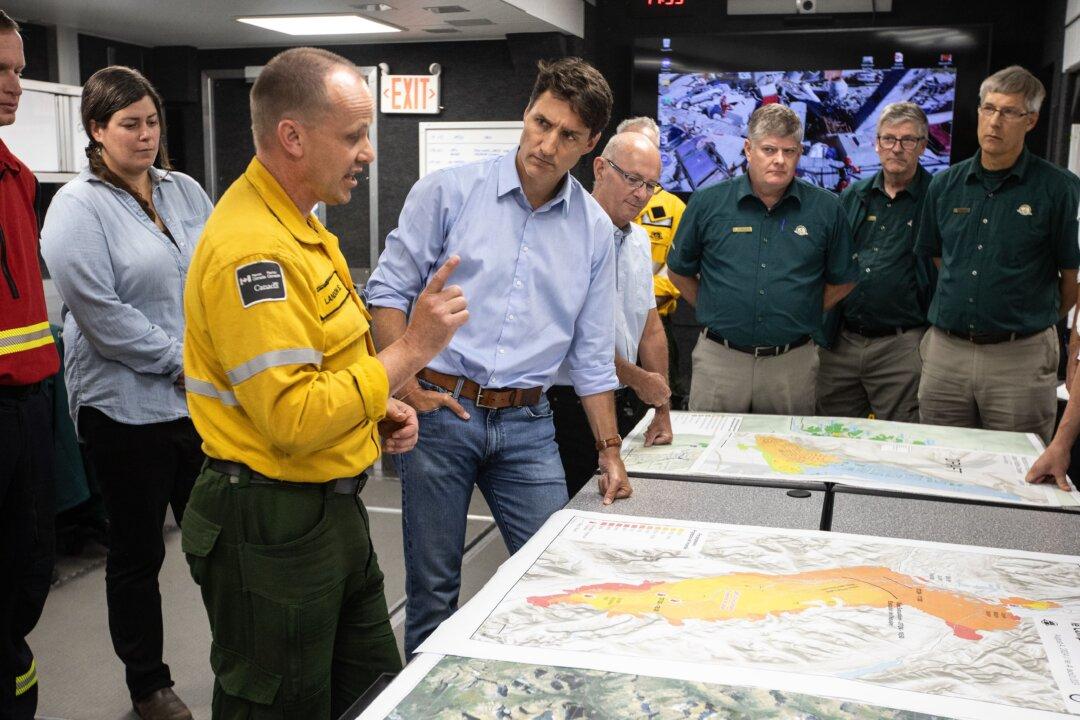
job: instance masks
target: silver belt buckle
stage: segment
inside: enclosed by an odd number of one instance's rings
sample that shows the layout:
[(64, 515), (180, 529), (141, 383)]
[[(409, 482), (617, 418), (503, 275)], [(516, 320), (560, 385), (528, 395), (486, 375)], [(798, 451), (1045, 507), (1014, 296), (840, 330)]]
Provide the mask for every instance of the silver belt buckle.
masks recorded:
[(484, 404), (483, 399), (483, 392), (484, 390), (481, 386), (478, 391), (475, 403), (477, 407), (485, 409), (497, 409), (493, 406)]

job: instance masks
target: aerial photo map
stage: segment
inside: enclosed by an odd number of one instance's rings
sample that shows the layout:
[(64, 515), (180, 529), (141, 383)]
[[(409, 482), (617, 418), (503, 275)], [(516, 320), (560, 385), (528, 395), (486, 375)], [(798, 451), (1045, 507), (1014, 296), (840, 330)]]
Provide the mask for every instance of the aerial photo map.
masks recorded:
[(919, 712), (978, 718), (1039, 718), (1080, 711), (1076, 668), (1080, 665), (1080, 563), (1070, 557), (828, 533), (661, 520), (565, 510), (556, 514), (521, 552), (510, 559), (475, 599), (439, 628), (420, 649), (427, 652), (669, 677), (683, 680), (748, 684), (843, 698)]
[(653, 720), (807, 720), (946, 720), (942, 717), (817, 696), (761, 688), (713, 684), (575, 668), (545, 666), (448, 656), (440, 659), (389, 714), (372, 715), (390, 720), (564, 720), (625, 720), (632, 717)]
[(1042, 446), (1032, 435), (846, 418), (803, 417), (672, 412), (672, 422), (675, 440), (671, 445), (644, 447), (643, 435), (652, 415), (647, 415), (623, 443), (623, 459), (628, 471), (645, 475), (687, 475), (746, 479), (831, 482), (873, 489), (980, 500), (987, 502), (1054, 507), (1080, 507), (1080, 493), (1063, 491), (1051, 484), (1029, 484), (1023, 479)]

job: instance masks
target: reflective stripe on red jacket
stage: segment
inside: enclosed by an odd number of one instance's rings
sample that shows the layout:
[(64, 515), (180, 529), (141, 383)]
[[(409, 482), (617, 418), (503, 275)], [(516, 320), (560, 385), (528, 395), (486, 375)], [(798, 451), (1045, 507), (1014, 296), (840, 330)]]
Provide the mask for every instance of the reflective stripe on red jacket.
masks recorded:
[(4, 143), (0, 140), (0, 386), (25, 385), (40, 381), (56, 373), (59, 368), (59, 359), (50, 331), (38, 256), (39, 229), (35, 209), (37, 182), (31, 171), (13, 155)]

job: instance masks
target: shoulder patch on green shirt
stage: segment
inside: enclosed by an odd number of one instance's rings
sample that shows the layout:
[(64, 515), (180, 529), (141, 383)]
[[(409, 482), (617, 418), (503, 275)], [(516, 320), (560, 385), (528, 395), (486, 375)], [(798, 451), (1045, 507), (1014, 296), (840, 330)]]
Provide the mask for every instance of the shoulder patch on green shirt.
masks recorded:
[(258, 303), (270, 301), (284, 301), (286, 297), (285, 279), (280, 264), (272, 261), (260, 261), (241, 266), (236, 269), (236, 279), (242, 304), (246, 308)]

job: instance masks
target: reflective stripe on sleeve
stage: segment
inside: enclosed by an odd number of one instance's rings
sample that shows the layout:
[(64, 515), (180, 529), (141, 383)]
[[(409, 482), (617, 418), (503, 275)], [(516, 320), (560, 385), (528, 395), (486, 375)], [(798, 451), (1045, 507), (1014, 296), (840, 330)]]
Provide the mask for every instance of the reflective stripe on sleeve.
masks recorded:
[(205, 381), (196, 379), (189, 377), (185, 377), (185, 387), (187, 391), (194, 394), (219, 400), (223, 404), (229, 406), (239, 406), (239, 403), (234, 393), (227, 390), (218, 390), (212, 383)]
[(293, 348), (289, 349), (270, 351), (257, 356), (226, 372), (228, 378), (231, 384), (235, 386), (263, 371), (271, 368), (285, 365), (308, 364), (320, 365), (323, 357), (322, 353), (312, 348)]
[(28, 326), (0, 330), (0, 355), (10, 354), (27, 350), (53, 343), (48, 321)]
[(36, 671), (36, 660), (32, 659), (29, 669), (23, 674), (16, 676), (15, 681), (15, 697), (21, 696), (37, 683), (38, 679)]

